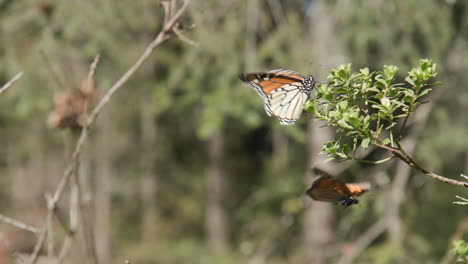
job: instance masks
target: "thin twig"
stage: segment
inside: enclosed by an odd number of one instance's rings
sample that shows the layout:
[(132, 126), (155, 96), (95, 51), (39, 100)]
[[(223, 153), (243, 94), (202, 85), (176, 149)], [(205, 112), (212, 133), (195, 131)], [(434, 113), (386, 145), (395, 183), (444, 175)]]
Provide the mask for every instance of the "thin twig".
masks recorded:
[(464, 198), (460, 196), (456, 195), (456, 199), (457, 198), (463, 201), (468, 202), (468, 199)]
[[(153, 52), (154, 48), (164, 42), (166, 34), (170, 31), (187, 7), (190, 0), (185, 0), (181, 8), (177, 11), (175, 15), (169, 18), (155, 39), (151, 42), (143, 53), (129, 70), (123, 74), (119, 80), (111, 87), (101, 99), (92, 112), (87, 120), (86, 124), (84, 125), (72, 156), (70, 165), (67, 168), (64, 174), (60, 180), (56, 190), (51, 200), (51, 206), (48, 212), (48, 217), (52, 216), (69, 180), (78, 166), (81, 153), (88, 136), (88, 128), (90, 128), (95, 121), (99, 114), (112, 97), (133, 75), (148, 58)], [(34, 251), (31, 255), (28, 264), (34, 264), (37, 260), (38, 254), (44, 243), (47, 226), (44, 226), (40, 238), (36, 244)]]
[(92, 87), (91, 86), (94, 80), (97, 67), (98, 64), (100, 59), (100, 54), (97, 54), (94, 59), (92, 65), (91, 63), (90, 69), (88, 75), (88, 80), (87, 78), (88, 83), (88, 87)]
[(0, 215), (0, 221), (4, 222), (5, 223), (10, 224), (18, 228), (22, 229), (35, 233), (39, 233), (40, 231), (41, 230), (37, 228), (28, 224), (22, 222), (5, 216), (1, 214)]
[(453, 204), (464, 205), (468, 205), (468, 199), (464, 198), (460, 196), (456, 195), (456, 198), (462, 201), (454, 201)]
[(20, 72), (17, 74), (9, 81), (0, 88), (0, 94), (1, 94), (10, 88), (16, 81), (20, 79), (23, 74), (23, 72)]
[(183, 32), (177, 28), (174, 28), (173, 32), (176, 34), (179, 39), (195, 47), (199, 47), (199, 43), (196, 42), (190, 39), (184, 35), (183, 36)]

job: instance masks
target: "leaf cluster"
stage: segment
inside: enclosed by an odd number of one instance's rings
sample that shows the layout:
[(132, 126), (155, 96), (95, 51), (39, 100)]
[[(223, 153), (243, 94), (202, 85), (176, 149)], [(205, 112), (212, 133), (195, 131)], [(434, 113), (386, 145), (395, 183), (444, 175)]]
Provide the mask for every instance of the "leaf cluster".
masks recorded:
[[(402, 83), (397, 83), (398, 67), (390, 65), (384, 65), (382, 70), (371, 72), (367, 67), (355, 72), (351, 72), (351, 64), (341, 65), (331, 71), (328, 77), (328, 83), (317, 85), (316, 97), (309, 100), (305, 105), (305, 110), (313, 114), (315, 119), (326, 121), (328, 126), (337, 127), (337, 137), (324, 145), (322, 151), (334, 158), (347, 159), (355, 159), (355, 151), (360, 147), (365, 149), (373, 144), (394, 147), (395, 141), (402, 134), (407, 120), (422, 102), (421, 98), (431, 91), (431, 87), (438, 83), (430, 83), (431, 78), (436, 76), (436, 64), (428, 59), (421, 59), (418, 65), (410, 70)], [(403, 120), (398, 132), (397, 125), (399, 120)]]
[(463, 264), (468, 263), (468, 243), (462, 240), (458, 240), (453, 242), (453, 246), (452, 253), (455, 254), (456, 258), (456, 263), (458, 263)]

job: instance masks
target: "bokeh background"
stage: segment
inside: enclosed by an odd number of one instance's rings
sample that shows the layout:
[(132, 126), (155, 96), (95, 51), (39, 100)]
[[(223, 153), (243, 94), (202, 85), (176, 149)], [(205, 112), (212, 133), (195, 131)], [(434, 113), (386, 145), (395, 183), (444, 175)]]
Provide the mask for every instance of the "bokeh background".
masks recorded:
[[(468, 172), (468, 57), (466, 52), (468, 37), (468, 2), (461, 0), (367, 0), (248, 0), (192, 0), (181, 22), (187, 29), (184, 34), (198, 46), (173, 38), (164, 43), (108, 104), (92, 130), (80, 163), (84, 215), (96, 246), (99, 263), (124, 263), (125, 258), (135, 263), (410, 263), (455, 263), (451, 250), (453, 240), (468, 239), (468, 207), (452, 204), (456, 194), (468, 198), (466, 189), (441, 183), (410, 169), (399, 161), (373, 166), (350, 162), (324, 162), (326, 157), (319, 155), (322, 144), (333, 137), (333, 132), (304, 114), (296, 126), (281, 127), (277, 120), (266, 116), (261, 98), (237, 78), (240, 73), (281, 68), (295, 70), (325, 83), (328, 71), (342, 63), (352, 63), (355, 70), (365, 66), (376, 71), (386, 64), (398, 65), (402, 76), (423, 57), (438, 63), (438, 81), (442, 82), (427, 99), (432, 103), (421, 106), (407, 132), (404, 144), (423, 166), (442, 175), (460, 180), (459, 173)], [(0, 5), (1, 32), (0, 47), (0, 80), (4, 83), (21, 70), (25, 75), (0, 98), (0, 213), (38, 227), (43, 227), (46, 209), (45, 196), (53, 192), (69, 161), (76, 137), (72, 131), (47, 128), (47, 117), (53, 106), (54, 93), (78, 88), (86, 78), (90, 64), (97, 52), (102, 56), (96, 73), (97, 87), (102, 94), (132, 65), (161, 28), (163, 9), (157, 0), (81, 1), (1, 0)], [(377, 188), (361, 198), (359, 205), (346, 208), (310, 200), (304, 193), (314, 179), (309, 169), (317, 165), (347, 181), (371, 181)], [(14, 255), (30, 252), (38, 236), (1, 223), (1, 241)], [(68, 222), (69, 193), (69, 188), (57, 211), (53, 250), (58, 253), (66, 233), (59, 220)], [(86, 255), (86, 240), (78, 234), (67, 263), (92, 263)]]

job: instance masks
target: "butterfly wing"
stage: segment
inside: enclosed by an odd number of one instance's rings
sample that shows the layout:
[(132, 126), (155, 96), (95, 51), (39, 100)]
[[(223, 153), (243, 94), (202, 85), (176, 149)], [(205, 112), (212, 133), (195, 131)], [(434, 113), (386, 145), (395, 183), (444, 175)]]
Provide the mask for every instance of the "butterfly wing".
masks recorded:
[(278, 117), (281, 125), (293, 125), (302, 113), (303, 105), (307, 99), (310, 92), (310, 88), (305, 88), (303, 84), (305, 77), (294, 71), (278, 69), (262, 73), (249, 73), (240, 75), (240, 79), (254, 88), (257, 92), (264, 100), (266, 113), (270, 116), (274, 116)]
[(363, 182), (361, 183), (355, 183), (345, 184), (346, 186), (347, 191), (351, 194), (350, 195), (355, 197), (359, 196), (365, 192), (371, 189), (371, 184), (368, 182)]
[(267, 72), (251, 73), (242, 74), (239, 76), (242, 81), (247, 84), (254, 88), (261, 97), (265, 99), (271, 91), (276, 89), (286, 84), (297, 82), (301, 82), (305, 79), (298, 72), (287, 70), (278, 69), (276, 70), (272, 70)]
[(299, 118), (303, 110), (303, 104), (307, 101), (308, 97), (308, 93), (304, 92), (302, 83), (296, 82), (294, 83), (286, 84), (274, 90), (269, 94), (265, 103), (265, 108), (268, 113), (275, 116), (279, 118), (280, 124), (285, 125), (291, 125), (295, 123)]
[(306, 192), (312, 199), (320, 201), (324, 201), (328, 202), (339, 203), (349, 197), (345, 192), (345, 188), (343, 183), (333, 178), (329, 175), (323, 175), (318, 178)]
[(352, 183), (346, 184), (332, 176), (326, 172), (317, 168), (313, 168), (313, 173), (320, 176), (312, 185), (307, 191), (307, 193), (311, 198), (316, 200), (321, 201), (331, 202), (348, 206), (358, 203), (357, 197), (363, 193), (371, 188), (370, 182), (356, 183)]

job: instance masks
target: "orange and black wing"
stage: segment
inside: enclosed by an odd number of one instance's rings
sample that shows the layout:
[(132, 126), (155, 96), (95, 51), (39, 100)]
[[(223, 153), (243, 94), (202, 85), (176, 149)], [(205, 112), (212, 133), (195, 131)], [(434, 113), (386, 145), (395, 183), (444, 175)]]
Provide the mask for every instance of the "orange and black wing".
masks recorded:
[(358, 203), (357, 197), (363, 193), (371, 188), (371, 184), (367, 182), (359, 183), (352, 183), (346, 184), (332, 176), (326, 172), (321, 170), (317, 168), (313, 168), (314, 173), (320, 176), (312, 185), (307, 191), (307, 193), (311, 198), (315, 200), (322, 201), (331, 202), (347, 206)]
[(364, 182), (360, 183), (353, 183), (345, 184), (346, 187), (348, 192), (352, 196), (356, 197), (371, 189), (371, 184), (368, 182)]
[(307, 194), (313, 199), (319, 201), (324, 201), (328, 202), (339, 203), (344, 200), (350, 197), (344, 184), (341, 182), (335, 179), (330, 176), (320, 176), (312, 185), (307, 191)]
[(249, 85), (255, 89), (260, 96), (265, 99), (272, 91), (277, 89), (285, 85), (293, 83), (301, 83), (304, 81), (304, 77), (297, 72), (289, 70), (278, 69), (266, 72), (252, 73), (241, 74), (239, 77), (245, 83)]
[(261, 73), (249, 73), (240, 75), (241, 80), (255, 89), (260, 96), (264, 99), (264, 105), (266, 113), (270, 116), (275, 116), (280, 120), (280, 124), (285, 125), (291, 125), (296, 122), (302, 112), (304, 104), (308, 98), (314, 83), (308, 79), (307, 86), (303, 85), (305, 80), (303, 76), (296, 72), (288, 70), (283, 70), (279, 69)]

